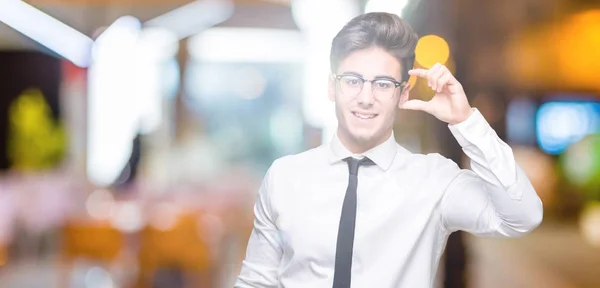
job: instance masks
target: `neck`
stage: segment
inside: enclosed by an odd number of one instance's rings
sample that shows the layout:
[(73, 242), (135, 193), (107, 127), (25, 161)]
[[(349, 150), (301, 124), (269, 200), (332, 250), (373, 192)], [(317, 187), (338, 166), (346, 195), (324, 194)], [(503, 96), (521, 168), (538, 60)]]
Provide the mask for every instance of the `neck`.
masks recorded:
[(353, 139), (338, 126), (337, 134), (339, 139), (343, 145), (347, 149), (354, 154), (361, 154), (385, 142), (392, 134), (392, 130), (387, 131), (380, 136), (381, 137), (376, 137), (370, 141), (361, 141), (357, 139)]

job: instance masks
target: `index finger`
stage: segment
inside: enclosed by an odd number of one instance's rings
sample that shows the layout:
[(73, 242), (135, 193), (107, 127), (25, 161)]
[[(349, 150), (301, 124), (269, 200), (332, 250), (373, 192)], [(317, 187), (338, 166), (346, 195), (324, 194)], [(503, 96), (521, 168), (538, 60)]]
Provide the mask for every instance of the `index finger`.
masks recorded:
[(428, 71), (429, 70), (420, 68), (416, 68), (408, 71), (409, 75), (414, 76), (423, 77), (427, 77), (427, 73)]

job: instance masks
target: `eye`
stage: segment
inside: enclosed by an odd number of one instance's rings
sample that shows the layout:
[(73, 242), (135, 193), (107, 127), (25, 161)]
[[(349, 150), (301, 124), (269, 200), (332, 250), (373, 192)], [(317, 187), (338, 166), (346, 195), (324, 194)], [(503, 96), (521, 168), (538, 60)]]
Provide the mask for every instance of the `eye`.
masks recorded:
[(389, 89), (393, 87), (394, 87), (394, 83), (388, 80), (377, 80), (375, 83), (377, 84), (375, 85), (377, 89), (383, 89), (381, 90)]
[(361, 85), (362, 85), (362, 81), (360, 78), (352, 76), (345, 76), (343, 77), (342, 78), (342, 83), (345, 85), (353, 87), (357, 87)]

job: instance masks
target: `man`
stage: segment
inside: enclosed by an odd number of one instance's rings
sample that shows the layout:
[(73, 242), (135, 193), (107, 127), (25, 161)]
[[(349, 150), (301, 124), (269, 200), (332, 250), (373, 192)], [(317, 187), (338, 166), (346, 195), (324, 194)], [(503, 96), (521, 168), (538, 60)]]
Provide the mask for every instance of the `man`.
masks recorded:
[[(529, 232), (539, 225), (542, 219), (542, 203), (524, 173), (516, 164), (510, 147), (499, 138), (477, 109), (471, 107), (461, 85), (444, 65), (436, 64), (430, 69), (413, 69), (414, 53), (418, 38), (409, 25), (394, 14), (370, 13), (355, 17), (333, 39), (331, 51), (331, 76), (329, 82), (329, 99), (335, 102), (338, 130), (330, 143), (302, 153), (281, 158), (274, 162), (264, 178), (255, 207), (255, 220), (245, 259), (235, 287), (429, 287), (433, 285), (439, 261), (450, 233), (460, 230), (483, 236), (517, 237)], [(471, 170), (462, 170), (453, 162), (437, 154), (413, 154), (396, 143), (392, 130), (397, 108), (425, 111), (445, 122), (471, 161)], [(422, 77), (437, 94), (429, 101), (409, 100), (408, 75)]]

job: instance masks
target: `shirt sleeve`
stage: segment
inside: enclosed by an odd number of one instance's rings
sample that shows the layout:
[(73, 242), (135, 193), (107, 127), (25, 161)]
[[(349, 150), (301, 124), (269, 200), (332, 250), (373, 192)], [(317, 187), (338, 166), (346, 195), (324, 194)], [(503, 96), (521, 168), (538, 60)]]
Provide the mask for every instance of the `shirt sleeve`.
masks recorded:
[(543, 216), (542, 202), (525, 174), (516, 162), (510, 146), (500, 139), (478, 110), (474, 109), (473, 114), (466, 120), (456, 125), (449, 125), (450, 130), (470, 160), (471, 170), (462, 170), (447, 188), (441, 203), (441, 209), (442, 221), (447, 229), (451, 231), (462, 230), (480, 236), (507, 237), (517, 237), (525, 234), (536, 228), (541, 223)]
[(241, 270), (234, 287), (238, 288), (255, 287), (278, 287), (278, 270), (283, 253), (281, 241), (273, 216), (270, 203), (271, 193), (273, 188), (273, 173), (274, 167), (272, 165), (262, 182), (254, 208), (255, 219), (253, 229), (251, 233), (247, 247), (245, 259), (242, 264)]

